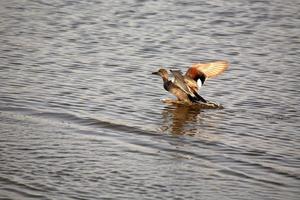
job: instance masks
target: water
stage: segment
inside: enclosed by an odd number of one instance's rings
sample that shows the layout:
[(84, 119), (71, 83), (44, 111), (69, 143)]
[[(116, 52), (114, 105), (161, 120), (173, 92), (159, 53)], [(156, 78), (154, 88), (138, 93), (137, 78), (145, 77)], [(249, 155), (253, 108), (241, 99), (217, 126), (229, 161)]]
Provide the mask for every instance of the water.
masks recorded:
[[(299, 135), (300, 125), (299, 96), (300, 58), (300, 4), (298, 0), (282, 1), (223, 1), (219, 0), (205, 1), (155, 1), (139, 0), (133, 1), (61, 0), (51, 1), (43, 0), (25, 1), (13, 0), (0, 2), (0, 146), (0, 199), (246, 199), (299, 199), (300, 178)], [(166, 105), (159, 100), (172, 97), (162, 88), (162, 80), (150, 74), (162, 66), (185, 70), (190, 64), (211, 59), (224, 59), (230, 62), (230, 69), (217, 78), (209, 80), (200, 93), (208, 100), (222, 104), (225, 108), (221, 110), (204, 110)]]

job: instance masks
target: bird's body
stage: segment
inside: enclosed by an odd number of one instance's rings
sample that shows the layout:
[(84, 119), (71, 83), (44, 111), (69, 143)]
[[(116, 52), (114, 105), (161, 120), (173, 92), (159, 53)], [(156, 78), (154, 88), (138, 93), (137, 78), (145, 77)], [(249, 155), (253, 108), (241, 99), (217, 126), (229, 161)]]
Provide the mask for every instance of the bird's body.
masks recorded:
[(222, 73), (227, 69), (229, 65), (227, 61), (214, 61), (216, 62), (201, 63), (195, 64), (190, 67), (184, 75), (178, 70), (170, 70), (174, 77), (174, 81), (168, 80), (169, 76), (168, 71), (162, 68), (158, 71), (152, 73), (162, 77), (163, 81), (164, 88), (171, 93), (176, 96), (179, 101), (183, 101), (191, 103), (192, 102), (198, 102), (200, 101), (205, 103), (207, 102), (204, 98), (199, 95), (198, 91), (207, 79), (214, 77)]

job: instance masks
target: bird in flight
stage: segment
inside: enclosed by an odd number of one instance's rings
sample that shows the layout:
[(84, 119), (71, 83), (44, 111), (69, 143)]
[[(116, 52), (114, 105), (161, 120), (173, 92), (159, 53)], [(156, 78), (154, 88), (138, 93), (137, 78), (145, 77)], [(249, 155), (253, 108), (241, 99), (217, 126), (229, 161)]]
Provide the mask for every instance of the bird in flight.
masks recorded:
[(205, 103), (209, 102), (204, 99), (204, 98), (200, 96), (198, 92), (201, 87), (207, 79), (215, 77), (223, 73), (228, 68), (229, 64), (227, 61), (219, 60), (221, 61), (216, 61), (210, 62), (193, 64), (191, 67), (189, 67), (184, 76), (180, 70), (170, 70), (171, 74), (174, 76), (174, 80), (169, 80), (169, 74), (167, 70), (163, 68), (160, 69), (156, 72), (151, 73), (162, 77), (164, 89), (176, 96), (179, 101), (190, 103), (201, 102)]

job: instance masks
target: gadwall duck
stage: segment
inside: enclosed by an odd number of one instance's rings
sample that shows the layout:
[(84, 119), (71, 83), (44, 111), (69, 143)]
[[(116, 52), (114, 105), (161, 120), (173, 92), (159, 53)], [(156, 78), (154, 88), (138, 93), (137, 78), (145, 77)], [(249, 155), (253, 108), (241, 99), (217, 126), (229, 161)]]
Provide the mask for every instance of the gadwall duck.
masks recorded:
[(169, 80), (169, 74), (167, 70), (163, 68), (160, 69), (156, 72), (151, 73), (157, 75), (162, 76), (164, 89), (168, 91), (177, 97), (178, 101), (189, 102), (187, 103), (200, 102), (208, 103), (205, 99), (199, 95), (198, 91), (207, 79), (215, 77), (219, 75), (224, 72), (228, 68), (229, 64), (227, 61), (221, 61), (217, 61), (204, 63), (200, 63), (194, 64), (190, 67), (188, 69), (184, 75), (182, 74), (180, 70), (170, 70), (174, 77), (174, 80)]

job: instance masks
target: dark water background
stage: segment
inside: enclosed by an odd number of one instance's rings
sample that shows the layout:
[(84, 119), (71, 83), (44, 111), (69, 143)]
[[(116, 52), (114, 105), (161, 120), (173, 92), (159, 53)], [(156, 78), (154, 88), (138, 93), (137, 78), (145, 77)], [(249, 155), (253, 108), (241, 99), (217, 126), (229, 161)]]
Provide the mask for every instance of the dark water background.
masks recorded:
[[(257, 1), (235, 0), (224, 1), (218, 0), (205, 1), (199, 0), (182, 1), (144, 0), (116, 1), (84, 0), (80, 1), (66, 0), (49, 1), (45, 0), (0, 0), (0, 199), (226, 199), (300, 199), (300, 113), (299, 109), (300, 63), (300, 1), (264, 0)], [(220, 77), (208, 81), (200, 93), (209, 100), (224, 105), (224, 110), (201, 110), (164, 105), (159, 99), (170, 97), (163, 89), (161, 80), (149, 74), (162, 66), (184, 70), (192, 63), (211, 59), (224, 59), (230, 62), (230, 69)]]

